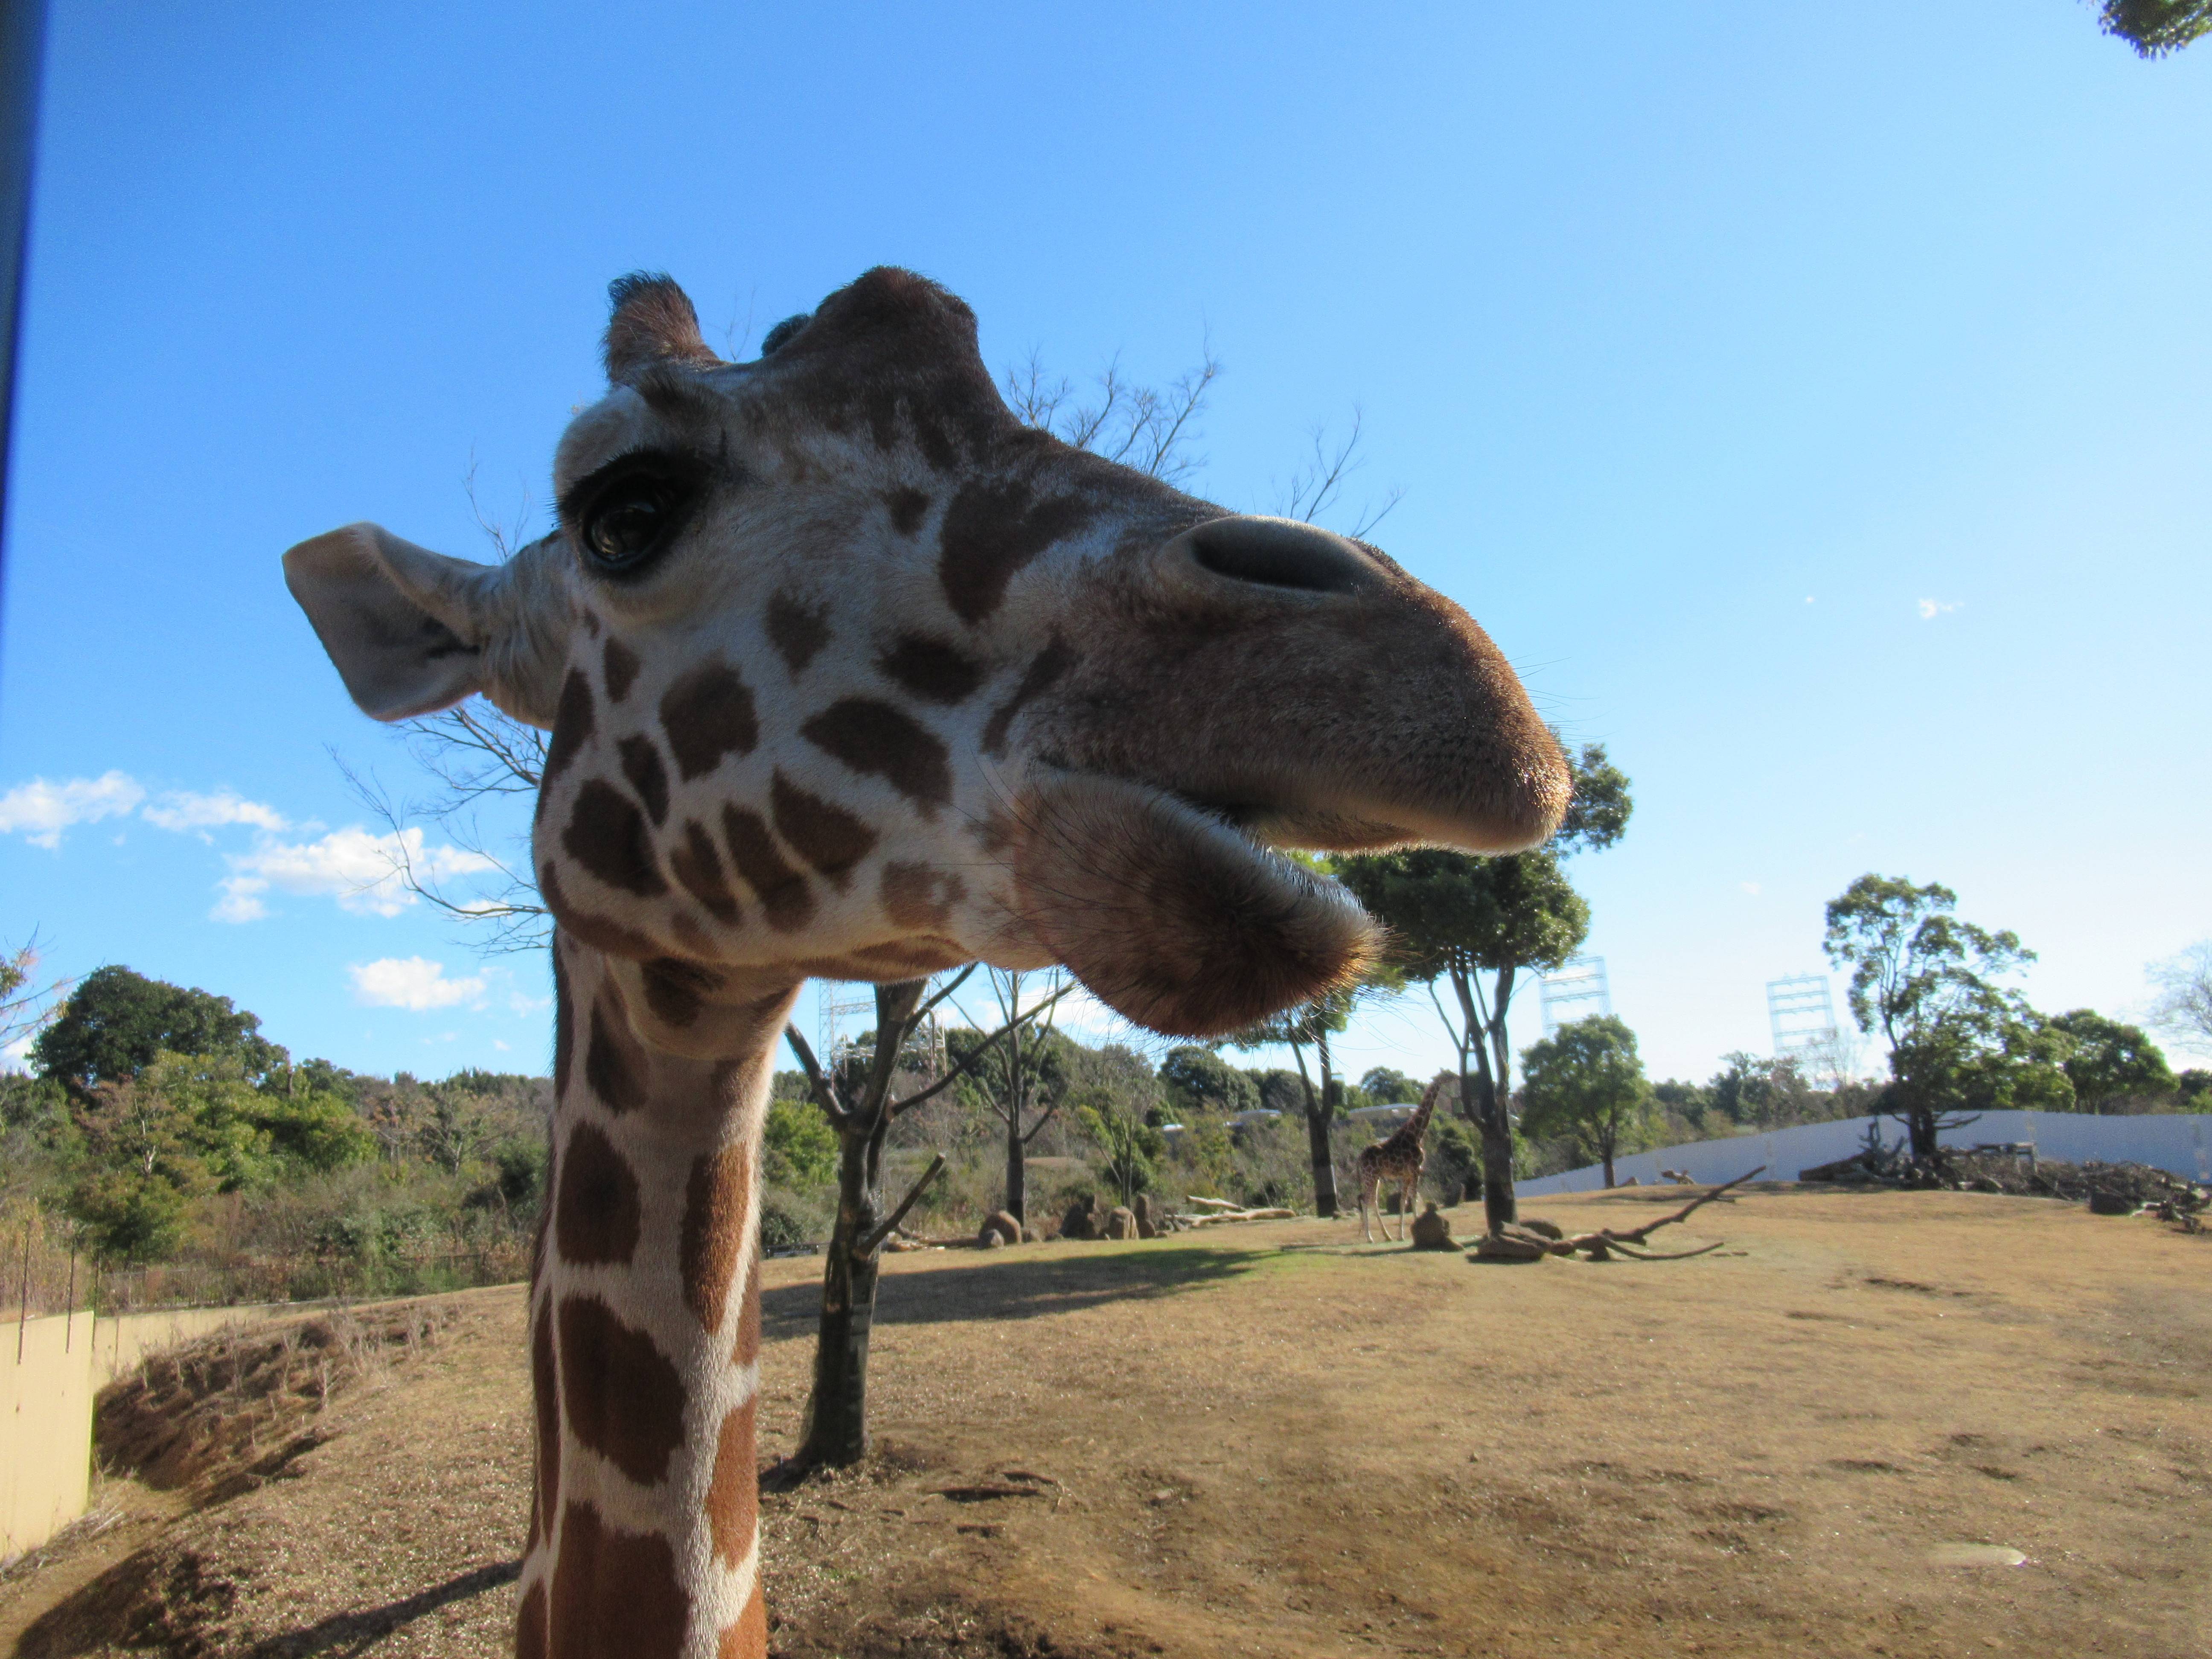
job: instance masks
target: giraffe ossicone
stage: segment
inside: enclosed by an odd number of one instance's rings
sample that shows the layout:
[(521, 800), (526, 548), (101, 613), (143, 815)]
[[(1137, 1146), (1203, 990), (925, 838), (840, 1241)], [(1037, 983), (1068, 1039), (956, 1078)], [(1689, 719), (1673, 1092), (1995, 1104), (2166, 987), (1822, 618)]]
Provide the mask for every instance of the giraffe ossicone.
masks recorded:
[(556, 925), (554, 1167), (530, 1296), (538, 1470), (517, 1629), (520, 1656), (732, 1658), (766, 1652), (757, 1540), (757, 1152), (778, 1033), (805, 978), (902, 981), (978, 958), (1008, 968), (1061, 964), (1123, 1016), (1167, 1033), (1212, 1036), (1348, 981), (1379, 947), (1378, 932), (1349, 896), (1274, 848), (1359, 849), (1422, 842), (1502, 852), (1541, 841), (1565, 808), (1567, 771), (1505, 660), (1469, 617), (1371, 548), (1312, 526), (1231, 514), (1021, 425), (999, 396), (964, 303), (912, 272), (877, 269), (775, 331), (757, 362), (724, 363), (705, 347), (689, 299), (665, 276), (622, 278), (604, 345), (610, 392), (570, 422), (554, 461), (558, 527), (496, 568), (442, 556), (366, 524), (315, 537), (285, 555), (286, 577), (360, 708), (383, 720), (424, 714), (477, 694), (550, 734), (534, 831), (535, 872)]

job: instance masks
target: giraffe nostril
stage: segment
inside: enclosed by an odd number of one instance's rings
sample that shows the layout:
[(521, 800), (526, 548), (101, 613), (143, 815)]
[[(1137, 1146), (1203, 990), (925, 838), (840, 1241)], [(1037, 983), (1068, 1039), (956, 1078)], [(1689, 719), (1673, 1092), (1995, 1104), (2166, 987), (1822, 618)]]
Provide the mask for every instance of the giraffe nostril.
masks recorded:
[(1314, 593), (1352, 594), (1378, 586), (1382, 575), (1375, 564), (1350, 541), (1314, 526), (1280, 519), (1239, 516), (1222, 519), (1196, 526), (1182, 538), (1194, 561), (1213, 574), (1241, 582)]

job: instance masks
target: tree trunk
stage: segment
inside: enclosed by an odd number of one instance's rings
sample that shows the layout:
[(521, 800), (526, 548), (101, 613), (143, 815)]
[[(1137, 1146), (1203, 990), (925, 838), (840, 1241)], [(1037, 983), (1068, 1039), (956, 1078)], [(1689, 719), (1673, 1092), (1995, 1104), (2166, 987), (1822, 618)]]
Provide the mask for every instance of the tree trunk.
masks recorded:
[(1607, 1189), (1611, 1189), (1616, 1186), (1612, 1148), (1608, 1146), (1602, 1151), (1601, 1160), (1603, 1167), (1604, 1186)]
[(1326, 1070), (1324, 1073), (1324, 1092), (1317, 1101), (1300, 1045), (1292, 1042), (1291, 1048), (1298, 1070), (1304, 1100), (1316, 1217), (1333, 1219), (1340, 1212), (1330, 1132), (1330, 1117), (1326, 1101)]
[(866, 1368), (880, 1262), (879, 1252), (861, 1253), (858, 1247), (878, 1227), (883, 1206), (880, 1177), (882, 1145), (889, 1125), (887, 1113), (870, 1133), (856, 1124), (852, 1132), (841, 1134), (838, 1212), (826, 1253), (812, 1388), (799, 1447), (791, 1462), (801, 1468), (847, 1466), (860, 1461), (867, 1453)]
[(1022, 1130), (1025, 1109), (1021, 1030), (1016, 1027), (1007, 1031), (1008, 1057), (1005, 1211), (1026, 1227), (1025, 1199), (1025, 1139)]
[[(1477, 1012), (1468, 969), (1453, 969), (1451, 975), (1477, 1063), (1472, 1118), (1480, 1133), (1484, 1182), (1483, 1194), (1486, 1231), (1495, 1233), (1516, 1218), (1511, 1130), (1503, 1085), (1504, 1060), (1492, 1058), (1504, 1050), (1504, 1003), (1498, 1002), (1494, 1019), (1486, 1022)], [(1498, 975), (1500, 996), (1510, 995), (1510, 973), (1508, 969)], [(1463, 1102), (1466, 1081), (1462, 1075)]]

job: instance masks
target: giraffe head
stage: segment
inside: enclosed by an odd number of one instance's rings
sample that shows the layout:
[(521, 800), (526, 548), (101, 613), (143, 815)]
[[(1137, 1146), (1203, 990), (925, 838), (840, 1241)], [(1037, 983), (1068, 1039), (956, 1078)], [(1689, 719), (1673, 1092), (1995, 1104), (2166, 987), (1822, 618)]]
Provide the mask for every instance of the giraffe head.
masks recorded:
[(287, 578), (362, 709), (385, 720), (427, 714), (477, 693), (550, 735), (534, 837), (537, 874), (562, 927), (617, 959), (672, 1046), (712, 1048), (710, 1017), (807, 976), (900, 980), (978, 957), (1005, 967), (1063, 963), (1116, 1011), (1162, 1031), (1212, 1036), (1340, 981), (1374, 949), (1376, 930), (1350, 897), (1274, 849), (1358, 850), (1419, 842), (1494, 853), (1532, 845), (1555, 827), (1569, 791), (1563, 760), (1506, 662), (1473, 619), (1370, 547), (1304, 524), (1231, 514), (1022, 425), (1000, 398), (964, 303), (913, 273), (879, 268), (771, 333), (757, 362), (725, 363), (704, 346), (690, 300), (665, 277), (623, 278), (605, 342), (610, 392), (572, 421), (554, 463), (558, 528), (496, 568), (444, 557), (364, 524), (317, 537), (286, 555)]

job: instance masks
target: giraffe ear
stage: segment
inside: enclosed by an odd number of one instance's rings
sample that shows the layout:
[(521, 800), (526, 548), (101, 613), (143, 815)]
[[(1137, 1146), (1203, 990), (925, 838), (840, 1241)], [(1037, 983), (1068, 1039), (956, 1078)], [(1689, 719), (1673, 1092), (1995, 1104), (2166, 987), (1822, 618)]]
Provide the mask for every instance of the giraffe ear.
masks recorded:
[(446, 557), (398, 538), (374, 525), (362, 522), (296, 544), (283, 556), (287, 585), (311, 623), (358, 708), (379, 720), (394, 721), (434, 713), (480, 692), (514, 718), (544, 728), (551, 725), (566, 639), (545, 625), (544, 587), (556, 580), (538, 544), (498, 567)]

